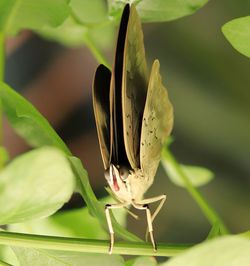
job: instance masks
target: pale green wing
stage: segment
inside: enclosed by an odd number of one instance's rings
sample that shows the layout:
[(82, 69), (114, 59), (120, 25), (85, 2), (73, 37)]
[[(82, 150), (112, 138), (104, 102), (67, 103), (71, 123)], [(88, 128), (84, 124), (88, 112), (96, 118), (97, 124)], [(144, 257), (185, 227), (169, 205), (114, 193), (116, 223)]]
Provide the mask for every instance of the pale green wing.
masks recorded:
[(153, 64), (150, 76), (147, 97), (143, 116), (141, 136), (140, 151), (140, 158), (141, 168), (143, 172), (148, 179), (153, 179), (157, 170), (160, 161), (161, 155), (161, 151), (163, 144), (170, 133), (172, 129), (173, 125), (173, 110), (172, 105), (169, 100), (167, 91), (165, 87), (163, 86), (160, 73), (159, 72), (160, 65), (158, 60), (155, 60)]
[(103, 65), (100, 65), (97, 69), (95, 74), (92, 91), (93, 105), (94, 112), (97, 130), (100, 148), (104, 166), (105, 170), (109, 167), (110, 161), (110, 103), (109, 96), (110, 88), (110, 84), (111, 74), (110, 70)]
[(148, 79), (147, 78), (147, 67), (146, 63), (142, 29), (140, 20), (134, 5), (131, 5), (127, 28), (124, 51), (123, 64), (122, 87), (122, 93), (123, 131), (125, 147), (127, 156), (132, 169), (140, 168), (140, 142), (141, 126), (144, 107), (146, 99)]

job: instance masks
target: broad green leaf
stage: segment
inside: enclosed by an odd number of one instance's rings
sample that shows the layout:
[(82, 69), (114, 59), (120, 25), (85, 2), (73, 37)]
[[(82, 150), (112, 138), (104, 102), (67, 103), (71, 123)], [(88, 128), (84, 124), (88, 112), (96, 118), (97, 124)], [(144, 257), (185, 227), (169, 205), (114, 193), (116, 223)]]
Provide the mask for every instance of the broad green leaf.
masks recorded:
[(142, 257), (138, 257), (134, 259), (126, 261), (125, 266), (156, 266), (158, 265), (156, 259), (153, 257), (148, 257), (140, 256)]
[(0, 257), (1, 261), (0, 261), (0, 265), (4, 265), (5, 264), (1, 264), (2, 262), (3, 261), (9, 264), (6, 265), (13, 265), (18, 266), (19, 264), (17, 259), (16, 256), (13, 251), (9, 246), (1, 245), (0, 246)]
[(59, 27), (55, 28), (49, 26), (39, 30), (37, 32), (44, 37), (51, 40), (54, 40), (63, 44), (64, 45), (75, 47), (80, 46), (84, 44), (88, 45), (90, 40), (91, 40), (97, 48), (103, 49), (111, 46), (114, 36), (114, 26), (110, 23), (106, 23), (95, 25), (91, 25), (81, 24), (75, 20), (71, 15)]
[(213, 265), (224, 266), (250, 266), (250, 240), (244, 237), (238, 236), (225, 236), (208, 241), (206, 241), (201, 244), (197, 245), (178, 256), (171, 258), (169, 262), (161, 264), (161, 266), (209, 266)]
[[(212, 180), (214, 176), (213, 172), (203, 167), (195, 166), (184, 165), (180, 165), (181, 168), (184, 173), (192, 184), (193, 186), (198, 187), (206, 184)], [(164, 168), (168, 175), (168, 176), (173, 183), (179, 186), (184, 187), (186, 186), (185, 183), (176, 170), (175, 166), (170, 161), (163, 158), (162, 161), (163, 168)]]
[(48, 145), (54, 146), (60, 149), (69, 155), (71, 154), (68, 148), (50, 125), (46, 119), (36, 110), (36, 108), (23, 97), (12, 89), (6, 84), (1, 82), (0, 85), (0, 98), (2, 101), (3, 110), (12, 126), (16, 131), (21, 136), (33, 147), (38, 147)]
[(111, 46), (114, 36), (114, 27), (113, 23), (109, 20), (108, 15), (107, 8), (105, 3), (103, 0), (81, 1), (83, 0), (71, 0), (70, 4), (71, 10), (71, 15), (57, 28), (48, 26), (38, 30), (37, 32), (46, 38), (60, 42), (64, 45), (71, 46), (80, 46), (84, 44), (88, 46), (91, 49), (93, 46), (99, 49), (104, 49)]
[[(78, 187), (79, 191), (84, 199), (90, 212), (93, 216), (97, 217), (102, 226), (106, 229), (107, 229), (107, 223), (105, 213), (105, 205), (97, 200), (97, 199), (91, 188), (86, 170), (83, 167), (81, 162), (77, 157), (69, 156), (69, 159), (72, 165), (72, 168), (76, 176), (80, 182), (79, 181)], [(112, 222), (115, 233), (116, 234), (124, 239), (131, 241), (141, 241), (141, 239), (126, 230), (119, 224), (117, 222), (115, 219), (112, 219)], [(106, 204), (110, 202), (105, 202)]]
[(169, 21), (180, 18), (184, 16), (191, 15), (199, 9), (203, 7), (209, 0), (144, 0), (140, 1), (136, 0), (128, 1), (112, 0), (108, 0), (109, 8), (109, 12), (110, 16), (117, 18), (119, 17), (124, 6), (126, 2), (133, 2), (136, 4), (136, 8), (143, 22), (158, 22)]
[(32, 234), (47, 235), (55, 236), (72, 237), (79, 237), (93, 239), (107, 239), (108, 235), (103, 229), (100, 225), (97, 219), (90, 215), (87, 208), (82, 208), (77, 210), (63, 211), (57, 213), (52, 216), (41, 219), (30, 220), (25, 222), (8, 225), (8, 231), (15, 232)]
[(248, 231), (246, 231), (238, 235), (245, 237), (248, 237), (246, 238), (250, 239), (250, 230)]
[(75, 184), (75, 180), (70, 165), (64, 155), (60, 150), (50, 147), (44, 147), (26, 153), (16, 158), (0, 172), (0, 225), (21, 222), (30, 219), (45, 217), (50, 215), (57, 211), (63, 204), (69, 200), (74, 190)]
[(227, 39), (236, 50), (242, 54), (248, 57), (250, 57), (250, 16), (245, 16), (247, 17), (243, 17), (232, 20), (223, 25), (222, 30), (222, 31)]
[[(41, 219), (31, 220), (20, 223), (8, 225), (8, 231), (23, 233), (47, 235), (69, 237), (79, 237), (91, 239), (108, 239), (108, 235), (106, 231), (104, 231), (97, 219), (90, 215), (86, 207), (74, 210), (68, 210), (57, 213), (52, 216)], [(118, 211), (118, 220), (121, 225), (125, 226), (126, 222), (126, 210), (122, 209)], [(107, 202), (111, 202), (111, 198), (109, 197), (104, 199), (101, 201)], [(115, 215), (117, 219), (117, 211)]]
[(66, 18), (69, 15), (70, 9), (68, 5), (69, 0), (45, 0), (41, 1), (27, 0), (0, 0), (0, 31), (2, 31), (7, 35), (14, 35), (22, 29), (31, 29), (36, 30), (48, 25), (52, 27), (55, 27), (61, 24)]
[(32, 249), (17, 247), (11, 247), (16, 255), (21, 266), (27, 266), (31, 265), (40, 266), (48, 265), (59, 266), (76, 266), (83, 265), (100, 266), (98, 265), (107, 266), (120, 266), (124, 265), (124, 261), (122, 257), (118, 255), (112, 255), (112, 256), (104, 254), (92, 254), (76, 252), (71, 252), (59, 251), (36, 249)]
[(83, 0), (71, 0), (70, 2), (70, 6), (72, 10), (73, 13), (81, 23), (82, 24), (97, 23), (108, 19), (108, 12), (107, 7), (105, 1), (101, 0), (81, 1)]
[(82, 25), (75, 21), (73, 17), (69, 16), (59, 27), (55, 28), (47, 26), (42, 29), (38, 30), (37, 32), (44, 37), (51, 40), (54, 40), (63, 44), (63, 45), (72, 46), (74, 47), (79, 46), (83, 44), (86, 38), (88, 33), (88, 30), (87, 26)]
[(88, 209), (86, 208), (80, 208), (82, 209), (61, 212), (53, 216), (48, 218), (48, 220), (52, 222), (54, 226), (61, 228), (70, 230), (70, 235), (67, 236), (77, 237), (80, 237), (92, 239), (107, 239), (108, 237), (107, 233), (104, 231), (97, 219), (90, 215)]

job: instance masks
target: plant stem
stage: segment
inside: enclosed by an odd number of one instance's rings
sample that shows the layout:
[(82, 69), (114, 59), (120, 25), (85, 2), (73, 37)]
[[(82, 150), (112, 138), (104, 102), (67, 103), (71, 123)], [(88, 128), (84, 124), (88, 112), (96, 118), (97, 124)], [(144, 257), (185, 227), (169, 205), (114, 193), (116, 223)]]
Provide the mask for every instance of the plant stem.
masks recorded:
[[(4, 44), (4, 36), (3, 32), (0, 32), (0, 81), (1, 83), (4, 79), (4, 74), (5, 58), (4, 51), (5, 53)], [(0, 99), (0, 146), (4, 145), (3, 144), (3, 121), (2, 116), (3, 118), (2, 108), (2, 104)], [(0, 170), (3, 166), (3, 162), (1, 157), (0, 160)]]
[(4, 80), (4, 76), (5, 62), (5, 55), (4, 40), (4, 35), (1, 31), (0, 33), (0, 81), (3, 81)]
[(103, 54), (101, 52), (96, 46), (89, 36), (86, 36), (85, 41), (86, 46), (89, 48), (93, 55), (99, 63), (104, 65), (110, 69), (111, 69), (111, 66), (110, 65)]
[(212, 226), (217, 223), (220, 227), (220, 233), (223, 234), (228, 234), (229, 232), (227, 228), (224, 223), (216, 212), (207, 202), (201, 194), (192, 184), (189, 179), (184, 172), (181, 167), (172, 154), (167, 148), (164, 148), (163, 153), (163, 157), (167, 159), (166, 160), (170, 161), (173, 166), (174, 166), (176, 171), (185, 184), (187, 190), (199, 206), (203, 213), (206, 217)]
[[(109, 242), (110, 241), (104, 240), (82, 239), (78, 238), (72, 238), (49, 236), (45, 236), (37, 235), (6, 232), (0, 231), (0, 245), (16, 246), (30, 248), (34, 248), (52, 250), (69, 251), (80, 252), (95, 253), (99, 253), (108, 254)], [(151, 244), (145, 243), (138, 243), (134, 242), (128, 243), (122, 242), (118, 242), (114, 244), (113, 254), (134, 255), (161, 256), (167, 257), (176, 255), (187, 249), (193, 245), (189, 244), (159, 244), (158, 247), (157, 252), (154, 252)]]

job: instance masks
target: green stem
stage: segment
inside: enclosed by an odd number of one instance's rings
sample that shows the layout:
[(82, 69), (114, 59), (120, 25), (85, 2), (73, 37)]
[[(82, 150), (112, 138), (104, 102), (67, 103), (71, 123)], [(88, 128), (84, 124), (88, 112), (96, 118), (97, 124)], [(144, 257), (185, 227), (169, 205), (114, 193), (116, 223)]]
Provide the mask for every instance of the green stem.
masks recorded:
[[(4, 35), (1, 31), (0, 34), (0, 81), (1, 83), (4, 79), (5, 60), (5, 56), (4, 51), (5, 53), (4, 42)], [(3, 118), (2, 109), (2, 104), (0, 99), (0, 148), (3, 144), (3, 123), (2, 116)], [(3, 166), (4, 163), (1, 157), (0, 160), (0, 169), (4, 167)]]
[(110, 65), (103, 54), (101, 52), (96, 46), (92, 40), (91, 39), (91, 38), (86, 36), (85, 41), (86, 46), (89, 48), (93, 55), (99, 63), (104, 65), (110, 69), (111, 69), (111, 66)]
[(192, 184), (189, 179), (184, 172), (179, 164), (171, 153), (166, 147), (163, 151), (163, 156), (174, 166), (176, 171), (185, 184), (187, 190), (193, 198), (196, 201), (203, 213), (206, 217), (212, 226), (216, 224), (216, 223), (220, 225), (220, 233), (223, 234), (228, 234), (229, 232), (227, 228), (222, 220), (216, 212), (207, 202), (201, 194)]
[[(99, 253), (108, 254), (109, 242), (110, 241), (104, 240), (82, 239), (78, 238), (72, 238), (49, 236), (45, 236), (37, 235), (6, 232), (0, 231), (0, 245), (16, 246), (30, 248), (44, 249), (51, 250), (69, 251), (80, 252), (95, 253)], [(161, 256), (169, 257), (174, 256), (178, 254), (192, 246), (191, 244), (159, 244), (156, 252), (153, 251), (151, 244), (131, 242), (132, 243), (118, 242), (114, 244), (113, 254), (134, 255)]]
[(4, 79), (5, 62), (5, 51), (4, 42), (5, 44), (4, 39), (5, 41), (4, 35), (1, 31), (0, 33), (0, 81), (3, 81)]

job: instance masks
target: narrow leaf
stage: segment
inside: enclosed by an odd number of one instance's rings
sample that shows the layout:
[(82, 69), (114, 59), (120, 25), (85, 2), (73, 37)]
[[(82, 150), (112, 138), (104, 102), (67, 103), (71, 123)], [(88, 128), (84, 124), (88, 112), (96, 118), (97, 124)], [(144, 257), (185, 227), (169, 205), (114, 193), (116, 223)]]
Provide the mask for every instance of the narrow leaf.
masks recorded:
[(232, 20), (223, 25), (222, 30), (223, 33), (227, 39), (236, 50), (242, 54), (248, 57), (250, 57), (250, 16), (245, 16), (247, 17), (243, 17)]
[(50, 215), (57, 211), (63, 204), (69, 200), (74, 190), (75, 184), (75, 180), (70, 165), (64, 155), (60, 150), (50, 147), (45, 147), (23, 154), (15, 159), (0, 172), (0, 224), (16, 223), (30, 219), (45, 217)]
[(49, 145), (54, 146), (60, 149), (69, 155), (71, 154), (68, 148), (50, 125), (46, 119), (36, 110), (36, 108), (23, 97), (12, 89), (5, 83), (0, 83), (0, 98), (2, 101), (3, 110), (12, 126), (16, 131), (21, 136), (33, 147), (40, 147), (45, 145)]

